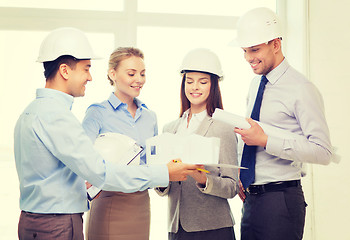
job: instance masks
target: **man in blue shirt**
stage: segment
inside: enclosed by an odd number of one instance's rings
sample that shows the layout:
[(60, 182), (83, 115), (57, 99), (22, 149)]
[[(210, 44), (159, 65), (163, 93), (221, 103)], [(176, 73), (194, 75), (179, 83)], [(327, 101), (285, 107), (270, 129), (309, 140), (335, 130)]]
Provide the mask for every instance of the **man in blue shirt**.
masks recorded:
[(82, 213), (88, 210), (88, 205), (85, 180), (98, 188), (110, 191), (133, 192), (155, 187), (167, 187), (169, 181), (180, 181), (185, 180), (187, 175), (196, 169), (196, 165), (168, 163), (167, 165), (141, 166), (117, 166), (106, 161), (94, 150), (92, 143), (79, 122), (70, 111), (74, 97), (85, 96), (85, 85), (92, 80), (89, 70), (91, 66), (91, 60), (96, 58), (84, 33), (77, 29), (71, 28), (61, 28), (53, 31), (46, 37), (41, 45), (38, 61), (43, 62), (45, 71), (46, 85), (44, 89), (38, 89), (36, 99), (28, 105), (19, 118), (16, 125), (14, 135), (14, 146), (16, 166), (20, 184), (20, 203), (21, 213), (18, 230), (19, 239), (83, 239)]

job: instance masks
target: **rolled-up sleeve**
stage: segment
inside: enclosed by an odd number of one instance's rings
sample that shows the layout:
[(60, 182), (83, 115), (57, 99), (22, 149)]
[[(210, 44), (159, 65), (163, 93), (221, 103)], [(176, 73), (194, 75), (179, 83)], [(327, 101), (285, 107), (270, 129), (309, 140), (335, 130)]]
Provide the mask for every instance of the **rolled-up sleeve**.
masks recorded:
[(325, 117), (322, 97), (314, 85), (310, 83), (305, 83), (300, 89), (294, 107), (295, 117), (300, 126), (302, 133), (306, 138), (285, 139), (272, 136), (268, 136), (266, 151), (267, 153), (284, 159), (302, 162), (314, 163), (326, 165), (330, 163), (332, 155), (332, 149), (330, 141), (329, 132)]

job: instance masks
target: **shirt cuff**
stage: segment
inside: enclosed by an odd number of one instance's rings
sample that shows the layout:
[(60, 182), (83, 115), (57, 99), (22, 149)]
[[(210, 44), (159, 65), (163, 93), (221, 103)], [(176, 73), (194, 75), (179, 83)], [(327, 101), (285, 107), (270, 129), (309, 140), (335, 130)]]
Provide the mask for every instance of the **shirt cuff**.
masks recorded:
[(279, 155), (280, 157), (284, 148), (284, 140), (273, 136), (268, 136), (267, 144), (266, 145), (265, 149), (268, 154), (279, 157)]
[(200, 191), (204, 193), (208, 193), (212, 191), (211, 190), (213, 185), (213, 180), (211, 176), (209, 175), (207, 175), (207, 178), (205, 186), (202, 184), (196, 183), (196, 185)]
[(103, 186), (96, 186), (104, 190), (111, 191), (119, 191), (127, 193), (146, 190), (146, 189), (158, 187), (167, 187), (169, 183), (169, 176), (168, 169), (166, 165), (148, 165), (132, 166), (112, 164), (106, 161), (106, 169), (105, 180)]
[(164, 165), (156, 164), (154, 165), (149, 165), (146, 167), (150, 168), (152, 176), (152, 184), (151, 188), (160, 187), (167, 187), (169, 184), (169, 174), (167, 165)]

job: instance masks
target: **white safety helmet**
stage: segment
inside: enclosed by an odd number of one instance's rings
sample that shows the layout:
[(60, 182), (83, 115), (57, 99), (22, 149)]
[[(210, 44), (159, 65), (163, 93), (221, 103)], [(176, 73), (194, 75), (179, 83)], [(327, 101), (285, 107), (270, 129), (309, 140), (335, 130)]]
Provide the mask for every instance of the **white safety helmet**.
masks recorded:
[(116, 164), (127, 165), (140, 165), (140, 155), (142, 148), (137, 144), (135, 140), (125, 135), (117, 133), (107, 132), (109, 133), (104, 133), (99, 135), (95, 141), (94, 146), (95, 150), (97, 150), (104, 159), (108, 161)]
[(67, 27), (56, 29), (49, 33), (42, 43), (40, 47), (39, 54), (37, 62), (43, 62), (54, 61), (59, 57), (65, 55), (69, 55), (74, 57), (77, 59), (96, 59), (100, 58), (94, 54), (90, 44), (85, 34), (80, 30), (75, 28)]
[(214, 74), (220, 77), (220, 80), (223, 76), (223, 73), (220, 62), (218, 57), (215, 53), (208, 49), (204, 48), (198, 48), (190, 51), (186, 54), (183, 60), (180, 70), (181, 74), (187, 71), (196, 71), (205, 72), (209, 73)]
[(282, 25), (275, 12), (267, 8), (256, 8), (249, 11), (240, 17), (237, 23), (237, 37), (232, 43), (241, 47), (250, 47), (265, 43), (271, 40), (278, 38), (282, 38)]

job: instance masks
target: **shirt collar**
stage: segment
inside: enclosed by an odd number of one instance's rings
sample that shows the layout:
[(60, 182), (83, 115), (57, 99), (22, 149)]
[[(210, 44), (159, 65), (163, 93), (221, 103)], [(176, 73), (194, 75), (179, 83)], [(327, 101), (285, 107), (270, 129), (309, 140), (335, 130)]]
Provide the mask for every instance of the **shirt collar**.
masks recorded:
[(49, 98), (53, 98), (60, 101), (61, 102), (71, 110), (73, 102), (74, 102), (74, 97), (68, 94), (61, 91), (49, 88), (41, 88), (36, 90), (36, 98), (43, 98), (47, 97)]
[[(124, 103), (120, 101), (118, 97), (116, 97), (113, 91), (110, 95), (110, 97), (108, 99), (109, 102), (114, 109), (116, 109), (120, 106), (124, 104)], [(148, 108), (142, 101), (137, 98), (134, 98), (134, 101), (137, 106), (137, 108), (141, 108), (142, 107), (148, 109)]]
[[(199, 120), (197, 121), (202, 121), (207, 115), (207, 111), (206, 109), (202, 111), (202, 112), (194, 114), (192, 114), (192, 118)], [(183, 118), (187, 119), (189, 114), (190, 109), (187, 109), (183, 114), (182, 118)]]
[(289, 67), (290, 66), (286, 59), (284, 57), (284, 60), (275, 68), (266, 75), (266, 76), (268, 80), (271, 84), (275, 84), (278, 80), (286, 71)]

